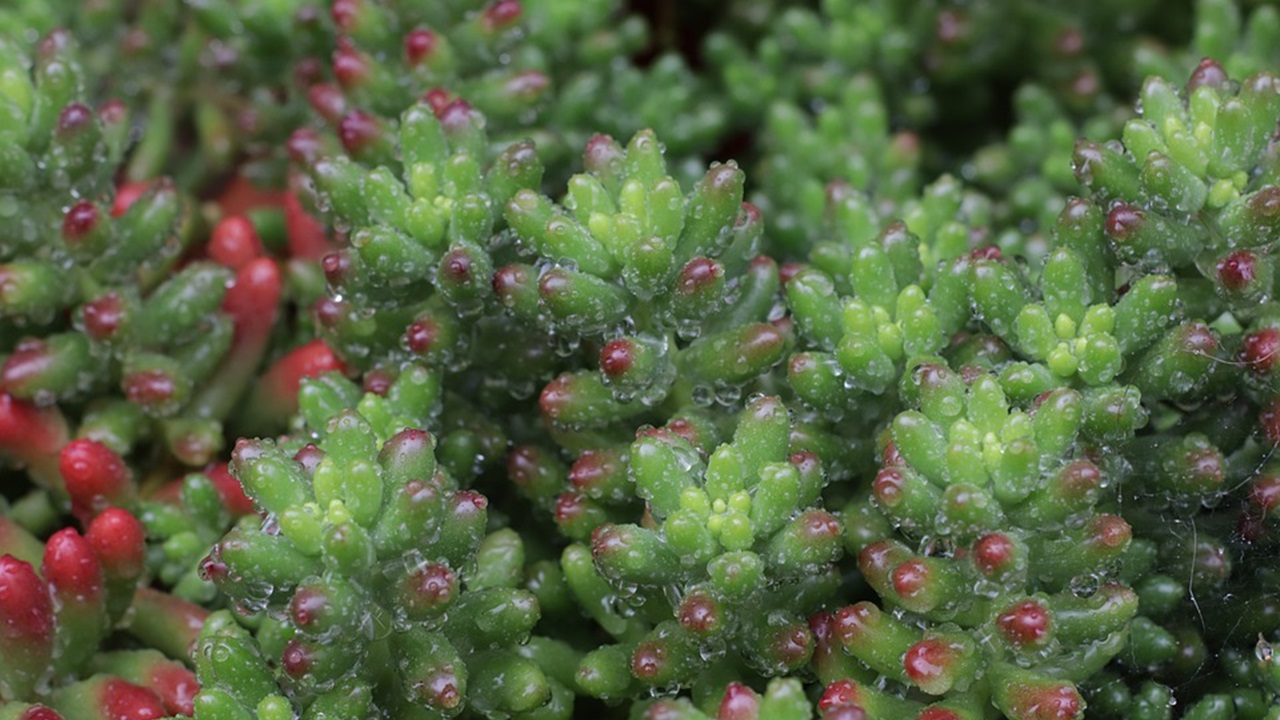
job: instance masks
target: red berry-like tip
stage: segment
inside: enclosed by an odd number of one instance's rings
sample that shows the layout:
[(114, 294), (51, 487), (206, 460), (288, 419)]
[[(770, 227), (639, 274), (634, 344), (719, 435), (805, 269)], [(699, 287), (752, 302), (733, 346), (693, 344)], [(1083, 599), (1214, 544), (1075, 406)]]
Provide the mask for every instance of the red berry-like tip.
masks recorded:
[(1204, 356), (1212, 355), (1217, 349), (1219, 345), (1218, 338), (1209, 326), (1201, 322), (1192, 322), (1183, 327), (1179, 341), (1178, 351), (1190, 354)]
[(167, 714), (191, 717), (194, 713), (194, 698), (200, 690), (200, 685), (194, 673), (177, 663), (167, 664), (151, 674), (147, 682), (148, 687), (158, 696), (166, 708)]
[(721, 627), (721, 614), (719, 603), (711, 596), (703, 592), (694, 592), (685, 596), (676, 612), (676, 616), (681, 625), (691, 632), (697, 635), (705, 635), (713, 633)]
[(814, 453), (808, 450), (804, 450), (799, 452), (793, 453), (788, 457), (788, 462), (797, 469), (802, 477), (821, 474), (821, 459)]
[(904, 598), (913, 598), (927, 591), (931, 584), (931, 573), (928, 565), (920, 559), (914, 558), (904, 561), (895, 567), (891, 575), (894, 591)]
[(719, 263), (704, 257), (698, 257), (689, 261), (679, 274), (676, 285), (677, 292), (684, 295), (693, 295), (710, 287), (723, 276), (724, 270)]
[(36, 573), (30, 564), (9, 555), (1, 555), (0, 560), (0, 630), (5, 638), (28, 638), (41, 642), (51, 641), (54, 630), (54, 620), (51, 597), (46, 584)]
[(324, 255), (321, 261), (321, 267), (330, 286), (335, 288), (339, 287), (352, 275), (353, 263), (349, 254), (343, 251), (337, 251)]
[(955, 377), (950, 369), (935, 363), (923, 363), (913, 368), (912, 375), (914, 382), (924, 390), (934, 390), (944, 387), (948, 379)]
[(610, 135), (598, 134), (591, 137), (587, 142), (584, 148), (584, 167), (590, 172), (603, 172), (609, 169), (610, 165), (621, 160), (623, 152), (620, 146)]
[(64, 720), (63, 716), (47, 706), (41, 705), (36, 705), (26, 709), (21, 714), (17, 716), (17, 720)]
[(591, 535), (591, 551), (593, 558), (600, 558), (625, 548), (626, 542), (617, 526), (612, 523), (605, 523), (595, 528)]
[(511, 307), (515, 302), (515, 296), (520, 288), (527, 286), (529, 279), (527, 269), (519, 265), (509, 265), (501, 268), (494, 273), (491, 283), (495, 294), (504, 306)]
[(1047, 608), (1038, 601), (1026, 600), (1017, 603), (999, 615), (996, 620), (997, 627), (1008, 643), (1017, 647), (1032, 647), (1040, 645), (1048, 638), (1051, 624), (1051, 616)]
[(906, 464), (905, 460), (898, 450), (893, 442), (889, 440), (880, 452), (882, 465), (889, 467), (898, 467)]
[(542, 414), (550, 420), (555, 420), (562, 416), (574, 401), (574, 385), (577, 379), (570, 373), (565, 373), (550, 381), (543, 389), (539, 398), (539, 404)]
[(160, 370), (145, 370), (135, 372), (125, 376), (122, 381), (122, 388), (127, 399), (134, 404), (145, 406), (157, 406), (170, 402), (177, 392), (177, 385), (173, 378), (165, 372)]
[(1239, 291), (1247, 289), (1257, 279), (1257, 256), (1249, 250), (1238, 250), (1230, 253), (1218, 261), (1216, 268), (1218, 279), (1222, 286), (1231, 291)]
[(990, 578), (1000, 575), (1009, 569), (1015, 560), (1016, 546), (1008, 536), (998, 532), (985, 535), (977, 540), (973, 545), (972, 557), (975, 565), (982, 574)]
[(76, 598), (82, 601), (101, 596), (103, 587), (102, 567), (89, 543), (72, 528), (64, 528), (50, 537), (46, 543), (42, 569), (45, 578), (59, 595)]
[(857, 705), (861, 702), (861, 689), (855, 681), (846, 679), (831, 682), (824, 690), (818, 702), (818, 709), (823, 712), (842, 706)]
[(1109, 514), (1101, 514), (1093, 520), (1090, 528), (1093, 541), (1099, 545), (1112, 549), (1122, 548), (1128, 544), (1132, 536), (1131, 526), (1121, 517)]
[(957, 647), (939, 638), (927, 638), (912, 644), (903, 657), (903, 667), (908, 677), (920, 687), (931, 694), (941, 694), (949, 689), (948, 677), (956, 660)]
[(347, 303), (328, 297), (322, 297), (316, 301), (313, 310), (317, 323), (322, 327), (331, 329), (339, 327), (347, 316)]
[(814, 652), (814, 638), (806, 624), (795, 624), (775, 631), (769, 643), (770, 656), (784, 667), (796, 669), (807, 663)]
[(391, 373), (384, 368), (376, 368), (366, 373), (362, 381), (362, 388), (365, 392), (385, 397), (389, 391), (395, 379)]
[(887, 541), (878, 541), (867, 546), (859, 553), (858, 562), (859, 569), (864, 576), (870, 578), (887, 578), (895, 563), (903, 559), (903, 552), (900, 547)]
[(750, 332), (744, 333), (742, 349), (744, 357), (753, 359), (771, 354), (787, 342), (787, 338), (784, 329), (769, 323), (758, 323), (750, 327)]
[(105, 717), (115, 720), (150, 720), (167, 717), (169, 714), (160, 698), (151, 690), (113, 677), (105, 682), (101, 691), (101, 704)]
[(469, 490), (455, 492), (452, 499), (453, 519), (466, 519), (483, 515), (489, 503), (488, 499), (478, 492)]
[(976, 248), (970, 251), (969, 258), (975, 261), (985, 260), (994, 261), (998, 261), (1003, 258), (1003, 254), (999, 246), (987, 244)]
[(307, 88), (307, 96), (309, 104), (316, 113), (330, 123), (338, 123), (349, 110), (347, 100), (341, 88), (329, 83), (315, 83)]
[(434, 319), (427, 318), (415, 321), (408, 326), (405, 333), (405, 343), (409, 351), (417, 355), (427, 355), (433, 348), (440, 337), (440, 328)]
[(446, 253), (441, 263), (441, 273), (442, 279), (446, 279), (459, 284), (470, 282), (472, 278), (473, 261), (469, 252), (464, 249), (454, 249)]
[(558, 267), (547, 270), (539, 279), (539, 293), (543, 298), (550, 299), (567, 292), (571, 292), (571, 282), (567, 271)]
[(291, 161), (300, 165), (311, 165), (320, 157), (323, 145), (318, 133), (313, 128), (299, 128), (292, 133), (286, 143), (286, 147)]
[(438, 119), (442, 116), (446, 108), (458, 98), (452, 93), (446, 89), (441, 87), (435, 87), (428, 91), (422, 96), (422, 100), (428, 104)]
[(643, 681), (656, 679), (667, 667), (668, 663), (667, 646), (658, 640), (649, 640), (639, 643), (633, 653), (631, 661), (631, 669), (633, 676)]
[(570, 525), (583, 517), (587, 509), (587, 500), (585, 496), (575, 492), (564, 492), (557, 497), (554, 509), (554, 520), (558, 526), (566, 526)]
[(783, 288), (798, 274), (809, 267), (807, 264), (799, 262), (787, 262), (779, 266), (779, 278)]
[(325, 457), (325, 453), (313, 443), (308, 443), (296, 452), (293, 459), (297, 464), (303, 468), (307, 475), (313, 475), (321, 460)]
[(92, 520), (88, 526), (85, 536), (102, 565), (107, 577), (132, 578), (140, 577), (145, 569), (146, 549), (145, 540), (146, 534), (145, 527), (133, 514), (123, 509), (113, 507), (105, 510)]
[(519, 445), (514, 447), (507, 453), (506, 467), (508, 476), (518, 487), (528, 487), (538, 474), (538, 469), (542, 462), (541, 451), (534, 445)]
[(116, 99), (112, 99), (103, 103), (98, 110), (98, 115), (99, 119), (104, 125), (109, 126), (116, 125), (126, 120), (128, 116), (128, 107), (122, 100)]
[(459, 681), (456, 674), (451, 665), (447, 665), (431, 675), (412, 685), (414, 692), (423, 703), (433, 708), (448, 710), (457, 707), (463, 701), (463, 696), (459, 689)]
[(1280, 328), (1272, 327), (1267, 327), (1249, 333), (1244, 336), (1239, 354), (1240, 360), (1253, 373), (1261, 375), (1270, 372), (1275, 365), (1280, 352)]
[(294, 624), (298, 627), (304, 629), (313, 624), (322, 621), (330, 607), (329, 598), (325, 593), (313, 587), (299, 587), (295, 593), (290, 603), (289, 612)]
[(833, 515), (827, 511), (814, 509), (806, 512), (801, 516), (800, 528), (802, 532), (802, 538), (808, 543), (819, 543), (826, 542), (841, 536), (841, 526), (839, 520)]
[(72, 441), (62, 448), (59, 455), (59, 468), (74, 509), (86, 520), (106, 509), (110, 505), (127, 501), (133, 489), (129, 471), (123, 460), (112, 450), (100, 442), (89, 439), (78, 439)]
[(338, 133), (341, 142), (348, 152), (355, 153), (375, 142), (381, 135), (381, 128), (377, 119), (373, 116), (359, 110), (353, 110), (344, 116), (339, 124)]
[(626, 374), (633, 366), (635, 359), (636, 349), (633, 341), (624, 338), (613, 340), (606, 344), (600, 353), (600, 366), (605, 375), (611, 378), (618, 378)]
[(418, 65), (435, 53), (438, 42), (437, 34), (430, 29), (420, 28), (412, 31), (406, 35), (403, 42), (405, 57), (409, 65), (414, 66)]
[(82, 240), (96, 228), (100, 216), (100, 212), (97, 206), (91, 202), (86, 200), (77, 201), (64, 215), (62, 227), (63, 238), (68, 242), (73, 244)]
[(706, 456), (705, 446), (703, 442), (706, 439), (700, 435), (698, 427), (687, 419), (678, 417), (673, 419), (665, 426), (665, 430), (687, 441), (691, 444), (695, 446), (704, 457)]
[(540, 96), (550, 85), (550, 78), (545, 74), (536, 70), (526, 70), (518, 73), (512, 77), (504, 84), (503, 89), (506, 96), (527, 101), (533, 100)]
[(298, 638), (293, 638), (288, 641), (283, 651), (281, 659), (281, 667), (290, 677), (297, 678), (304, 676), (313, 664), (313, 653)]
[(900, 470), (896, 468), (881, 468), (872, 483), (872, 492), (876, 494), (876, 500), (884, 506), (889, 507), (895, 507), (902, 499), (902, 487), (904, 487), (905, 481)]
[(209, 256), (216, 262), (232, 269), (239, 269), (253, 260), (266, 254), (262, 243), (251, 221), (247, 217), (237, 215), (224, 218), (218, 222), (211, 233), (208, 249)]
[(251, 500), (247, 496), (240, 482), (230, 474), (226, 463), (219, 463), (206, 468), (205, 473), (217, 490), (224, 506), (235, 518), (254, 512), (254, 507)]
[(1217, 448), (1210, 448), (1193, 452), (1184, 457), (1180, 471), (1185, 481), (1190, 485), (1203, 490), (1209, 490), (1221, 486), (1226, 477), (1225, 459)]
[(152, 181), (140, 181), (121, 185), (117, 189), (110, 213), (112, 217), (118, 217), (122, 215), (144, 194), (152, 188)]
[(1266, 472), (1251, 480), (1249, 494), (1249, 502), (1265, 516), (1271, 515), (1280, 509), (1280, 476), (1272, 472)]
[(720, 705), (716, 720), (757, 720), (759, 712), (759, 696), (750, 688), (736, 681), (731, 683), (727, 686)]
[(869, 602), (864, 601), (853, 605), (841, 608), (834, 613), (832, 625), (835, 636), (843, 646), (847, 646), (863, 637), (869, 628), (869, 624), (874, 622), (879, 618), (880, 612), (879, 608)]
[(808, 626), (813, 634), (816, 642), (820, 647), (829, 644), (834, 638), (834, 625), (835, 619), (832, 613), (823, 611), (815, 613), (808, 618)]
[(1226, 88), (1229, 82), (1229, 77), (1223, 66), (1212, 58), (1204, 58), (1191, 73), (1186, 84), (1187, 92), (1190, 93), (1199, 87), (1206, 86), (1219, 89)]
[(202, 579), (216, 584), (227, 578), (229, 574), (229, 568), (221, 559), (221, 554), (218, 546), (215, 546), (212, 552), (201, 561), (198, 567), (198, 574)]
[(64, 107), (60, 113), (57, 121), (56, 132), (61, 136), (67, 136), (78, 132), (91, 125), (95, 119), (95, 113), (87, 106), (81, 103), (73, 102)]
[(866, 712), (861, 706), (855, 705), (840, 705), (821, 712), (821, 720), (867, 720), (868, 716)]
[(83, 306), (82, 315), (84, 330), (92, 339), (99, 341), (106, 341), (113, 337), (119, 329), (125, 316), (123, 303), (120, 297), (115, 293), (108, 293), (88, 302)]
[(48, 369), (53, 360), (46, 343), (38, 338), (26, 338), (19, 342), (12, 352), (0, 367), (0, 386), (13, 390), (21, 387), (31, 380), (38, 380)]
[(451, 101), (440, 110), (437, 114), (442, 126), (447, 134), (454, 135), (473, 123), (478, 121), (477, 114), (473, 107), (464, 99), (458, 98)]
[(333, 56), (333, 72), (339, 83), (346, 89), (357, 85), (367, 77), (369, 70), (367, 59), (345, 38), (340, 38)]
[(1145, 214), (1139, 207), (1126, 203), (1118, 203), (1108, 213), (1105, 224), (1106, 232), (1113, 238), (1119, 241), (1123, 241), (1140, 228), (1145, 220)]
[(617, 471), (616, 457), (605, 451), (593, 450), (585, 450), (570, 467), (568, 478), (571, 485), (579, 489), (588, 489), (598, 484)]
[(499, 0), (486, 8), (483, 13), (483, 24), (487, 32), (492, 32), (505, 29), (511, 26), (519, 20), (523, 12), (523, 8), (518, 0)]
[(1079, 717), (1083, 709), (1083, 700), (1072, 683), (1054, 683), (1016, 686), (1008, 690), (1010, 709), (1013, 717), (1029, 720), (1073, 720)]
[(1267, 185), (1246, 198), (1246, 205), (1251, 219), (1270, 225), (1280, 218), (1280, 186)]
[(1057, 474), (1058, 485), (1063, 496), (1080, 499), (1100, 487), (1103, 479), (1102, 473), (1096, 464), (1086, 459), (1078, 459), (1063, 467)]
[(405, 584), (406, 594), (406, 603), (411, 610), (433, 610), (448, 605), (454, 597), (457, 589), (457, 577), (446, 565), (432, 563), (416, 568), (410, 572)]
[(358, 19), (361, 7), (361, 0), (333, 0), (331, 8), (331, 16), (336, 27), (345, 32), (350, 32)]

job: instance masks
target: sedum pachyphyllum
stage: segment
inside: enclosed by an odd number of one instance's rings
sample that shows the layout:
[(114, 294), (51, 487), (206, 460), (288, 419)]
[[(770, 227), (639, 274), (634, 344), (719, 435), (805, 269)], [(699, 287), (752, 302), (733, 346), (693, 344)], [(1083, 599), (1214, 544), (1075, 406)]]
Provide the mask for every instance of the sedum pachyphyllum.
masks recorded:
[(620, 0), (230, 0), (52, 3), (12, 0), (0, 15), (0, 720), (146, 720), (187, 714), (210, 720), (568, 719), (642, 720), (1280, 720), (1280, 369), (1280, 316), (1275, 297), (1280, 13), (1256, 0), (989, 0), (625, 3)]
[(189, 715), (199, 682), (184, 662), (208, 610), (147, 587), (145, 527), (131, 512), (110, 505), (82, 518), (83, 532), (67, 526), (42, 541), (8, 516), (0, 517), (0, 624), (6, 629), (0, 641), (0, 717), (60, 719)]
[[(306, 382), (301, 395), (301, 416), (305, 430), (296, 440), (242, 440), (233, 454), (231, 470), (265, 518), (250, 515), (215, 545), (201, 569), (242, 611), (265, 612), (255, 637), (228, 612), (215, 613), (203, 627), (194, 656), (203, 688), (194, 701), (197, 718), (358, 717), (570, 717), (574, 697), (550, 665), (574, 654), (552, 639), (528, 639), (541, 614), (536, 594), (521, 587), (524, 554), (520, 537), (508, 528), (487, 532), (485, 496), (464, 488), (437, 462), (435, 437), (424, 429), (439, 405), (439, 377), (420, 367), (408, 367), (380, 394), (361, 392), (336, 377)], [(343, 393), (356, 399), (343, 407)]]
[[(747, 402), (728, 441), (712, 446), (714, 436), (687, 422), (640, 430), (610, 479), (602, 470), (609, 451), (582, 455), (570, 479), (590, 478), (558, 501), (557, 520), (566, 532), (579, 535), (595, 517), (588, 543), (569, 545), (560, 559), (565, 579), (580, 604), (618, 642), (587, 653), (577, 671), (578, 686), (588, 695), (614, 700), (634, 694), (638, 687), (677, 688), (692, 685), (695, 696), (720, 695), (727, 681), (745, 671), (772, 677), (803, 670), (814, 651), (815, 638), (807, 623), (807, 614), (833, 601), (841, 579), (834, 563), (844, 554), (841, 522), (818, 504), (826, 479), (814, 453), (792, 448), (792, 425), (786, 408), (777, 397), (762, 396)], [(625, 508), (607, 494), (606, 485), (622, 483), (645, 502), (642, 522), (626, 522)]]
[(11, 210), (0, 236), (0, 394), (4, 403), (0, 453), (23, 462), (60, 510), (68, 498), (56, 471), (57, 451), (75, 435), (102, 441), (120, 454), (154, 443), (188, 466), (208, 463), (224, 442), (223, 427), (266, 356), (283, 291), (281, 273), (274, 259), (263, 257), (255, 229), (240, 218), (258, 253), (227, 253), (227, 232), (208, 232), (191, 200), (166, 179), (117, 186), (115, 173), (130, 145), (130, 109), (116, 100), (92, 107), (85, 91), (87, 81), (75, 38), (55, 30), (30, 49), (9, 38), (2, 40), (5, 176), (0, 203)]
[[(625, 15), (619, 0), (592, 0), (567, 4), (549, 0), (503, 0), (397, 4), (368, 0), (331, 0), (238, 6), (225, 0), (195, 5), (196, 38), (214, 86), (231, 97), (209, 110), (220, 126), (241, 131), (224, 133), (224, 154), (247, 153), (254, 158), (241, 171), (261, 181), (280, 181), (284, 166), (283, 142), (296, 128), (323, 125), (344, 136), (358, 135), (377, 119), (392, 121), (419, 98), (441, 105), (460, 98), (489, 117), (494, 140), (502, 145), (530, 135), (537, 138), (545, 162), (561, 177), (577, 148), (597, 131), (627, 134), (652, 126), (670, 134), (685, 157), (721, 134), (728, 120), (714, 93), (677, 53), (665, 52), (649, 67), (627, 61), (650, 43), (650, 27), (639, 15)], [(234, 92), (247, 83), (250, 92)]]

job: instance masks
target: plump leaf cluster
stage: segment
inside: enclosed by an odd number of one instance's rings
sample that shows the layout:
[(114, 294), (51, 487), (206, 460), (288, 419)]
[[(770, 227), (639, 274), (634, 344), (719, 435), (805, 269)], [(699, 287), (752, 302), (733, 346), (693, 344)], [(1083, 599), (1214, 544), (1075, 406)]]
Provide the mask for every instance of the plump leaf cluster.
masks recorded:
[(1249, 0), (983, 0), (641, 3), (618, 0), (228, 0), (56, 3), (17, 0), (0, 9), (0, 720), (111, 720), (190, 716), (206, 720), (438, 719), (833, 720), (1280, 720), (1280, 298), (1280, 12)]

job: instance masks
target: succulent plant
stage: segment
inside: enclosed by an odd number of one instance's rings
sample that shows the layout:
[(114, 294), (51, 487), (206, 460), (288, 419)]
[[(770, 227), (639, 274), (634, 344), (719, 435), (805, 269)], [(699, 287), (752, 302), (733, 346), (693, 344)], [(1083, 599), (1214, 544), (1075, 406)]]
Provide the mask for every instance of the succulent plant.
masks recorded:
[(17, 0), (0, 9), (0, 720), (320, 719), (947, 720), (1280, 720), (1280, 461), (1280, 314), (1275, 297), (1280, 168), (1280, 14), (1266, 1), (1202, 0), (733, 3), (524, 0), (229, 0), (57, 3)]

